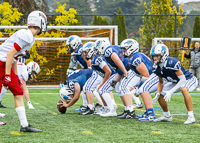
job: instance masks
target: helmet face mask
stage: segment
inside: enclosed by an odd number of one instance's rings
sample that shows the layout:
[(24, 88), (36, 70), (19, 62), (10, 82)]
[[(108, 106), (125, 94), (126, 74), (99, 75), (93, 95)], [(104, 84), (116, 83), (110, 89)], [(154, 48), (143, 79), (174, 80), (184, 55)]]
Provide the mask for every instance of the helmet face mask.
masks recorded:
[(124, 57), (128, 57), (133, 54), (137, 52), (139, 52), (139, 44), (136, 40), (132, 39), (126, 39), (122, 41), (120, 45), (120, 48), (123, 49), (124, 55)]

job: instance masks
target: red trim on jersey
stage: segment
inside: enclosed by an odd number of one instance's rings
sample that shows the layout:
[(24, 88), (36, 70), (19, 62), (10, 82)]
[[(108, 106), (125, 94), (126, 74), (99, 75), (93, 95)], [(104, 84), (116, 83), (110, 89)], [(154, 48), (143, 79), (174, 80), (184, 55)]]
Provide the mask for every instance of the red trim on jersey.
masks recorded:
[(14, 43), (14, 47), (18, 52), (22, 49), (21, 48), (17, 43)]

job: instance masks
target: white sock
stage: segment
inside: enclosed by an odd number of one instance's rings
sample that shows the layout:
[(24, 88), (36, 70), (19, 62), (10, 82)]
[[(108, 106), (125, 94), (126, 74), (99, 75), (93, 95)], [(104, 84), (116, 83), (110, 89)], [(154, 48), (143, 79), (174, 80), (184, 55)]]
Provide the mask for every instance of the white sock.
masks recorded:
[(103, 93), (102, 96), (106, 103), (109, 109), (112, 110), (114, 108), (113, 105), (112, 100), (109, 93)]
[(88, 103), (88, 107), (92, 110), (93, 110), (94, 106), (95, 105), (89, 104)]
[(126, 112), (127, 110), (127, 106), (124, 106), (125, 110)]
[(112, 100), (112, 104), (115, 105), (116, 104), (114, 98), (112, 99), (111, 97)]
[(1, 100), (6, 93), (7, 91), (4, 87), (3, 85), (1, 90), (0, 97), (0, 102)]
[(28, 126), (28, 124), (25, 111), (25, 107), (23, 106), (21, 107), (19, 107), (15, 108), (15, 109), (17, 113), (22, 127), (24, 127)]
[(131, 112), (134, 110), (133, 105), (129, 105), (131, 106), (127, 106), (127, 110), (129, 110)]
[(131, 91), (131, 95), (136, 104), (139, 104), (137, 105), (141, 104), (141, 102), (138, 96), (137, 98), (133, 93), (134, 91), (134, 90)]
[(163, 112), (164, 116), (166, 117), (170, 117), (171, 115), (170, 116), (170, 111), (166, 112)]
[(84, 92), (83, 91), (81, 92), (83, 101), (83, 106), (87, 107), (86, 106), (88, 105), (86, 96)]
[(188, 116), (190, 116), (194, 117), (193, 112), (194, 111), (188, 111)]
[(96, 89), (93, 93), (93, 94), (97, 100), (97, 102), (98, 100), (103, 107), (103, 103), (99, 94)]

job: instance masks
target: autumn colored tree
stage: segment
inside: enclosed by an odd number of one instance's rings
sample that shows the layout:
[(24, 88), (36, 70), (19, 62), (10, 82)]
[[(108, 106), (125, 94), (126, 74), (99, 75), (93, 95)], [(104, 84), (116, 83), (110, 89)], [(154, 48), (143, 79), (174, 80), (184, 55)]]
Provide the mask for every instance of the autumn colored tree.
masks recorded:
[[(163, 15), (167, 14), (171, 14), (174, 16), (144, 16), (143, 19), (144, 26), (140, 29), (140, 31), (142, 38), (143, 43), (148, 47), (151, 47), (152, 39), (155, 37), (174, 37), (175, 35), (175, 13), (178, 15), (183, 14), (182, 4), (179, 8), (179, 10), (178, 12), (175, 6), (172, 7), (172, 1), (170, 0), (152, 0), (151, 3), (150, 9), (148, 9), (146, 3), (144, 3), (145, 9), (145, 15), (156, 14), (163, 14)], [(187, 18), (182, 16), (177, 16), (176, 19), (176, 33), (177, 37), (181, 36), (180, 33), (178, 33), (179, 28), (182, 23), (183, 19)]]

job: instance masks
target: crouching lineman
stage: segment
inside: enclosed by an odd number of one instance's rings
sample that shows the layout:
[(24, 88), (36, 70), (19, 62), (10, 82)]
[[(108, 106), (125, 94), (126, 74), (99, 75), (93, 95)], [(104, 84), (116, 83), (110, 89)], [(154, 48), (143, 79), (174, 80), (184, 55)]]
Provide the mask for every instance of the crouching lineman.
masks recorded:
[[(123, 58), (122, 54), (122, 50), (118, 47), (120, 46), (112, 45), (111, 45), (109, 40), (107, 39), (100, 39), (96, 41), (94, 46), (97, 51), (98, 51), (99, 55), (104, 56), (108, 65), (117, 73), (110, 76), (110, 77), (102, 86), (98, 91), (102, 96), (108, 107), (109, 108), (105, 108), (102, 114), (99, 115), (105, 117), (113, 116), (117, 116), (117, 115), (116, 111), (117, 107), (114, 100), (113, 95), (111, 98), (109, 94), (114, 88), (118, 94), (121, 95), (119, 90), (120, 82), (122, 76), (127, 77), (127, 71), (125, 67), (126, 67), (128, 63), (128, 59), (127, 58)], [(121, 98), (122, 100), (123, 102), (123, 98)]]
[[(23, 91), (23, 93), (27, 102), (27, 104), (30, 110), (31, 109), (35, 109), (31, 103), (30, 100), (29, 93), (28, 89), (26, 85), (26, 81), (30, 78), (35, 74), (38, 74), (40, 70), (40, 69), (39, 65), (35, 62), (30, 62), (26, 65), (25, 65), (22, 63), (18, 62), (17, 65), (18, 76), (19, 78), (21, 87)], [(8, 90), (3, 87), (2, 88), (0, 95), (0, 101), (6, 93), (7, 91)]]
[(67, 108), (75, 104), (78, 100), (80, 96), (81, 90), (82, 92), (83, 87), (86, 82), (94, 73), (92, 69), (80, 69), (70, 73), (67, 78), (66, 83), (69, 88), (65, 87), (65, 90), (60, 89), (60, 96), (63, 100), (67, 100), (62, 97), (66, 96), (70, 96), (73, 97), (71, 101), (69, 103), (63, 102), (63, 107), (66, 107)]
[(91, 77), (88, 79), (83, 88), (83, 91), (86, 95), (88, 103), (88, 105), (87, 109), (83, 112), (79, 113), (82, 115), (94, 114), (93, 95), (94, 93), (94, 95), (98, 101), (101, 101), (101, 105), (103, 105), (103, 104), (100, 97), (98, 91), (97, 93), (97, 88), (100, 89), (104, 84), (104, 83), (116, 72), (110, 68), (107, 64), (104, 58), (103, 56), (103, 58), (99, 55), (97, 53), (94, 49), (94, 42), (87, 42), (83, 47), (83, 52), (87, 60), (92, 59), (91, 64), (94, 71)]
[(5, 42), (0, 45), (0, 90), (1, 90), (3, 86), (8, 89), (13, 93), (14, 97), (15, 105), (15, 109), (18, 115), (21, 125), (20, 131), (23, 132), (41, 132), (41, 130), (33, 128), (30, 124), (28, 124), (25, 111), (23, 99), (23, 91), (20, 85), (20, 82), (18, 77), (17, 66), (17, 60), (19, 56), (24, 56), (27, 51), (31, 48), (35, 41), (34, 35), (35, 36), (42, 33), (42, 32), (46, 32), (47, 28), (47, 18), (45, 14), (43, 12), (39, 11), (33, 11), (28, 15), (27, 26), (28, 24), (28, 29), (23, 29), (19, 30), (10, 36)]
[[(82, 50), (83, 48), (82, 42), (80, 37), (76, 35), (72, 35), (67, 39), (66, 43), (66, 47), (68, 47), (68, 51), (71, 53), (71, 57), (72, 57), (70, 62), (70, 64), (72, 60), (73, 62), (73, 64), (69, 66), (73, 66), (68, 68), (67, 73), (68, 74), (74, 71), (75, 69), (76, 71), (76, 67), (73, 67), (78, 63), (81, 67), (82, 69), (86, 69), (91, 68), (91, 60), (87, 60), (83, 58)], [(82, 106), (78, 109), (74, 110), (77, 111), (81, 111), (86, 109), (87, 105), (87, 100), (85, 94), (82, 93), (83, 102), (83, 106)], [(73, 57), (73, 61), (72, 59)]]
[[(197, 87), (198, 83), (196, 77), (191, 73), (184, 69), (179, 60), (175, 58), (171, 57), (167, 57), (169, 56), (169, 51), (167, 46), (163, 44), (156, 44), (151, 50), (150, 56), (151, 55), (154, 62), (153, 71), (155, 74), (159, 76), (159, 80), (157, 92), (156, 97), (152, 100), (155, 104), (157, 98), (159, 103), (163, 110), (163, 116), (158, 118), (159, 119), (153, 120), (158, 122), (161, 121), (172, 121), (172, 118), (169, 111), (167, 102), (169, 102), (173, 93), (181, 91), (184, 97), (185, 104), (188, 111), (188, 118), (184, 123), (184, 124), (188, 124), (195, 123), (195, 119), (194, 117), (193, 110), (192, 99), (189, 93), (190, 92), (191, 92)], [(163, 85), (164, 80), (168, 82), (164, 84)]]
[[(126, 56), (129, 58), (129, 65), (132, 71), (133, 72), (129, 74), (127, 78), (122, 80), (121, 87), (121, 92), (123, 95), (124, 101), (127, 107), (128, 106), (132, 112), (133, 111), (134, 111), (133, 107), (132, 100), (128, 100), (132, 97), (129, 90), (139, 83), (138, 88), (139, 89), (141, 88), (144, 89), (146, 88), (143, 88), (146, 83), (145, 82), (147, 79), (152, 77), (152, 65), (153, 65), (150, 59), (144, 54), (139, 52), (139, 44), (136, 40), (132, 39), (127, 39), (121, 42), (120, 48), (122, 48), (125, 55)], [(156, 85), (152, 86), (149, 86), (148, 90), (146, 90), (142, 92), (140, 92), (146, 109), (146, 116), (137, 116), (137, 118), (141, 121), (151, 121), (155, 119), (156, 119), (156, 117), (154, 113), (153, 106), (151, 102), (151, 96), (149, 92), (153, 87), (155, 91), (157, 89)], [(128, 112), (124, 112), (124, 114), (120, 114), (122, 115), (117, 117), (121, 118), (127, 118), (128, 114)], [(135, 78), (135, 80), (131, 80), (134, 78)], [(141, 90), (137, 91), (139, 92)], [(141, 82), (140, 80), (141, 77)], [(136, 77), (135, 75), (136, 73)]]

